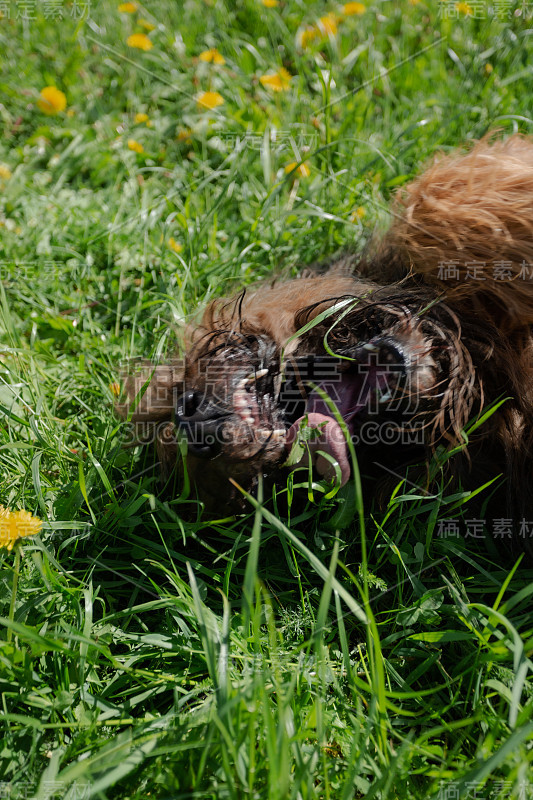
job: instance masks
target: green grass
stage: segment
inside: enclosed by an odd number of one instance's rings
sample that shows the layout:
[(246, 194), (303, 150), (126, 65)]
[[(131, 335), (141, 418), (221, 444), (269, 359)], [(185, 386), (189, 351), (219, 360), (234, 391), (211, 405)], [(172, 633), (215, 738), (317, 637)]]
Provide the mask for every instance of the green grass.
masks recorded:
[[(531, 131), (531, 7), (471, 3), (475, 16), (454, 15), (452, 3), (369, 2), (365, 13), (340, 20), (337, 35), (299, 50), (296, 32), (340, 5), (288, 0), (269, 10), (256, 0), (157, 1), (132, 16), (101, 0), (79, 20), (65, 2), (62, 19), (49, 16), (53, 3), (13, 3), (0, 21), (0, 160), (13, 174), (0, 180), (1, 337), (0, 368), (0, 504), (30, 511), (45, 522), (40, 535), (1, 555), (0, 589), (2, 730), (0, 796), (50, 798), (442, 798), (525, 798), (533, 796), (532, 571), (501, 558), (494, 541), (440, 536), (445, 518), (472, 517), (466, 497), (422, 497), (409, 484), (399, 485), (385, 516), (366, 514), (363, 532), (347, 491), (341, 500), (319, 495), (286, 520), (251, 501), (247, 518), (203, 523), (190, 496), (161, 497), (149, 452), (124, 447), (125, 429), (112, 414), (113, 388), (124, 360), (172, 352), (182, 324), (205, 299), (283, 270), (289, 273), (347, 246), (360, 245), (385, 222), (392, 192), (421, 169), (435, 151), (451, 149), (495, 129)], [(53, 84), (67, 95), (67, 111), (48, 117), (37, 108), (39, 90)], [(156, 26), (147, 52), (125, 45), (141, 16)], [(258, 79), (283, 67), (293, 76), (287, 89), (275, 94)], [(196, 96), (207, 90), (219, 92), (225, 103), (212, 112), (199, 110)], [(198, 54), (216, 45), (226, 64), (202, 63)], [(306, 178), (285, 173), (286, 165), (305, 159), (311, 173)], [(14, 609), (10, 607), (19, 559), (20, 571)], [(142, 154), (128, 148), (129, 138), (143, 144)], [(18, 19), (24, 5), (35, 18)], [(134, 120), (141, 111), (151, 125)]]

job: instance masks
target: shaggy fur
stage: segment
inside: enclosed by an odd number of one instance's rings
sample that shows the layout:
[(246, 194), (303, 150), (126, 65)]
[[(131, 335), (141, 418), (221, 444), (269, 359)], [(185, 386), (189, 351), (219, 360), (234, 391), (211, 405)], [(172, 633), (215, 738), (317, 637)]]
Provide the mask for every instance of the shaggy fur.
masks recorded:
[[(251, 491), (260, 472), (275, 479), (283, 474), (291, 444), (303, 440), (307, 454), (320, 478), (347, 482), (351, 470), (345, 435), (353, 438), (361, 470), (374, 494), (384, 474), (405, 475), (408, 464), (428, 462), (438, 447), (458, 450), (448, 465), (450, 481), (470, 490), (499, 475), (503, 476), (484, 493), (493, 500), (492, 517), (513, 518), (515, 529), (523, 519), (533, 520), (532, 481), (533, 437), (533, 142), (515, 135), (504, 142), (481, 141), (466, 153), (440, 158), (398, 195), (393, 205), (393, 224), (381, 243), (362, 259), (344, 258), (325, 274), (261, 286), (209, 304), (198, 325), (188, 331), (184, 363), (144, 368), (126, 382), (127, 401), (121, 410), (135, 423), (151, 423), (165, 473), (179, 464), (180, 436), (188, 442), (187, 471), (207, 509), (218, 514), (238, 507), (241, 498), (229, 478)], [(463, 428), (486, 408), (504, 399), (503, 404), (477, 429), (466, 449)], [(431, 488), (421, 469), (417, 478)], [(337, 413), (323, 395), (333, 398)]]

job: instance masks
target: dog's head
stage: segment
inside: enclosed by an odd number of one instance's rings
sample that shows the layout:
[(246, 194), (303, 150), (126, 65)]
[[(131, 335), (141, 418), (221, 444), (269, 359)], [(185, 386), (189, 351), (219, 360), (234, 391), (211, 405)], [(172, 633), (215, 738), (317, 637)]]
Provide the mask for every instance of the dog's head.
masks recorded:
[[(368, 463), (383, 460), (390, 466), (406, 463), (441, 442), (457, 442), (481, 390), (472, 363), (473, 336), (466, 345), (457, 316), (430, 291), (365, 285), (363, 294), (324, 299), (319, 295), (305, 309), (293, 308), (292, 337), (276, 341), (274, 328), (267, 334), (258, 332), (251, 320), (243, 317), (229, 329), (201, 333), (188, 353), (181, 375), (165, 398), (172, 404), (172, 420), (158, 431), (158, 451), (167, 472), (180, 460), (179, 452), (186, 452), (186, 469), (208, 511), (218, 513), (238, 508), (241, 496), (229, 478), (250, 491), (261, 473), (268, 476), (312, 463), (317, 478), (343, 485), (351, 474), (348, 439), (354, 443), (363, 471)], [(280, 313), (287, 313), (286, 296), (292, 300), (294, 282), (277, 286)], [(477, 358), (491, 346), (480, 339), (475, 342)], [(324, 292), (323, 282), (317, 281), (317, 291)]]

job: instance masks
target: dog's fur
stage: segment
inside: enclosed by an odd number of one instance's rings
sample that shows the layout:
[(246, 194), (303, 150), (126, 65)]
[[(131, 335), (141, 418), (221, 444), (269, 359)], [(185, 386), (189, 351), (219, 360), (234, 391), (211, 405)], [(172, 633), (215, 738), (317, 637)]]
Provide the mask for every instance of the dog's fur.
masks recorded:
[[(351, 470), (346, 446), (337, 439), (346, 432), (319, 388), (330, 394), (356, 443), (359, 466), (375, 489), (380, 474), (404, 475), (407, 464), (427, 462), (439, 447), (458, 451), (448, 465), (455, 484), (471, 489), (501, 474), (501, 490), (494, 495), (494, 516), (533, 519), (533, 355), (531, 329), (533, 318), (533, 226), (533, 142), (517, 135), (503, 141), (482, 140), (466, 153), (440, 158), (395, 198), (391, 230), (361, 258), (345, 257), (324, 274), (261, 286), (209, 304), (198, 326), (190, 329), (183, 365), (147, 367), (126, 382), (127, 401), (122, 410), (136, 423), (156, 422), (159, 456), (166, 473), (180, 461), (176, 430), (190, 441), (186, 469), (207, 509), (218, 514), (238, 506), (240, 495), (228, 478), (251, 491), (259, 473), (275, 477), (283, 467), (291, 443), (311, 427), (310, 457), (321, 475), (345, 482)], [(474, 433), (467, 449), (462, 431), (485, 408), (505, 400)], [(388, 426), (388, 441), (367, 442), (364, 428), (370, 423)], [(407, 445), (399, 434), (417, 431)], [(484, 494), (494, 493), (495, 483)]]

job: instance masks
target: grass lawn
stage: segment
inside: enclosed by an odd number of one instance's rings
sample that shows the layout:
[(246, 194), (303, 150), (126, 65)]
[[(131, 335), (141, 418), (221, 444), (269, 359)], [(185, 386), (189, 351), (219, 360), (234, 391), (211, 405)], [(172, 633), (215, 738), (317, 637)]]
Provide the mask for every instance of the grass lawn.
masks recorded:
[(10, 0), (0, 4), (0, 503), (12, 511), (24, 509), (43, 521), (41, 531), (0, 552), (0, 686), (1, 698), (0, 797), (17, 798), (206, 798), (311, 799), (388, 798), (533, 798), (533, 572), (519, 559), (503, 559), (497, 530), (478, 538), (450, 535), (460, 518), (471, 519), (467, 496), (422, 496), (408, 483), (399, 483), (386, 513), (356, 514), (347, 494), (330, 500), (318, 490), (288, 519), (251, 505), (247, 517), (203, 522), (193, 494), (160, 495), (151, 452), (127, 445), (128, 429), (111, 412), (121, 365), (141, 356), (172, 354), (183, 322), (205, 300), (282, 270), (288, 273), (348, 246), (360, 246), (386, 222), (390, 196), (432, 157), (494, 130), (532, 132), (533, 4), (511, 0), (399, 0), (342, 4), (299, 0), (155, 0), (146, 6), (102, 0)]

